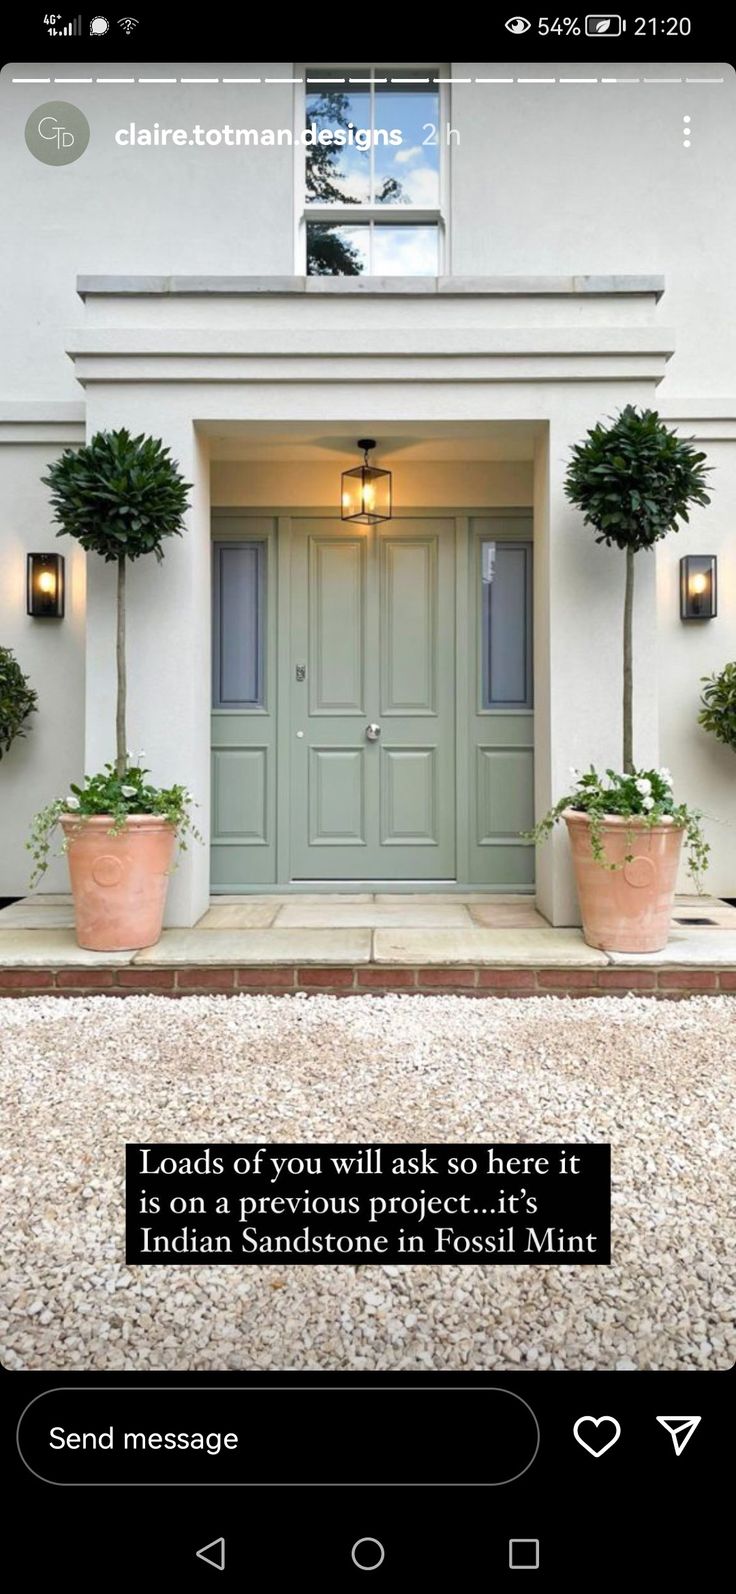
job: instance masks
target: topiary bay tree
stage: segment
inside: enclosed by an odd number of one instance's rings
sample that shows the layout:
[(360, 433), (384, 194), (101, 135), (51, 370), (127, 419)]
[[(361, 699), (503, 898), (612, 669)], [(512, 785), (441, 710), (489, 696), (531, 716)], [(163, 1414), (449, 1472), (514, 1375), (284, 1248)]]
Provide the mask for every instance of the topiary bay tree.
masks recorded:
[(584, 523), (593, 527), (597, 542), (620, 548), (626, 555), (623, 634), (623, 772), (633, 771), (633, 617), (635, 554), (652, 547), (689, 518), (690, 505), (708, 506), (706, 456), (662, 422), (656, 411), (627, 406), (607, 425), (599, 424), (589, 430), (584, 441), (574, 447), (564, 486), (568, 501), (584, 512)]
[(98, 432), (83, 448), (65, 450), (42, 480), (51, 490), (51, 502), (59, 535), (73, 536), (84, 548), (117, 565), (117, 615), (116, 638), (117, 689), (115, 774), (122, 778), (127, 768), (126, 702), (127, 696), (126, 643), (126, 564), (152, 553), (161, 562), (166, 538), (181, 535), (191, 484), (186, 482), (162, 441), (142, 434), (134, 437), (125, 429)]

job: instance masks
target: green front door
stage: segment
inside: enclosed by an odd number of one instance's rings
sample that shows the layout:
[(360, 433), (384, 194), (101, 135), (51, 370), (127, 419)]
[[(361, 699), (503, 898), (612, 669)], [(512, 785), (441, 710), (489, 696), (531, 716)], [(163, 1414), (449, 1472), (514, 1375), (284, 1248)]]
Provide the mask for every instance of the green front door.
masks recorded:
[(399, 518), (375, 527), (353, 526), (330, 519), (293, 519), (292, 523), (290, 657), (291, 876), (295, 880), (452, 880), (456, 877), (455, 755), (455, 571), (454, 520)]

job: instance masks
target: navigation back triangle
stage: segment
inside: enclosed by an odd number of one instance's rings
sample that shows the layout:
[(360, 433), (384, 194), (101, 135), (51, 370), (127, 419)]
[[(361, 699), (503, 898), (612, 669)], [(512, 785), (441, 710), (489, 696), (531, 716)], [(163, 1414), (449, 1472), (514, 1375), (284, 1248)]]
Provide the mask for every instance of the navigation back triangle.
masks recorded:
[(225, 1570), (225, 1541), (223, 1536), (196, 1550), (196, 1556), (217, 1569)]

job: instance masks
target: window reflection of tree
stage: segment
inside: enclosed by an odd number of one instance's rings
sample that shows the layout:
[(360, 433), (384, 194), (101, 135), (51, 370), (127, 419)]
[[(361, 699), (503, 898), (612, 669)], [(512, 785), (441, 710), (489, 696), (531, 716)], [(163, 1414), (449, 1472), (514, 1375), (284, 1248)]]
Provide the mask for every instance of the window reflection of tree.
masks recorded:
[[(360, 253), (336, 224), (310, 222), (307, 228), (307, 274), (312, 275), (357, 275), (363, 272), (363, 260)], [(306, 168), (307, 203), (354, 205), (362, 203), (359, 198), (346, 193), (340, 183), (339, 161), (344, 147), (315, 143), (307, 147)], [(314, 123), (318, 130), (339, 128), (347, 134), (351, 125), (349, 96), (341, 92), (329, 90), (310, 96), (307, 111), (307, 127)], [(400, 182), (395, 177), (386, 176), (376, 197), (376, 203), (400, 203), (404, 196)]]

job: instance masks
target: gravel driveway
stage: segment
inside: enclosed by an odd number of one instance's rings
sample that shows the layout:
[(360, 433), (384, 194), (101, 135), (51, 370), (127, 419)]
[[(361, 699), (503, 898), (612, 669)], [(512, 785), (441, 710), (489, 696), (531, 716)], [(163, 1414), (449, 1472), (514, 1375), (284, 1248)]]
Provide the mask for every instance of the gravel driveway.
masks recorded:
[[(727, 996), (666, 1002), (637, 998), (478, 1000), (453, 997), (242, 997), (30, 999), (1, 1002), (3, 1192), (0, 1249), (4, 1270), (0, 1349), (6, 1367), (33, 1369), (183, 1369), (725, 1368), (736, 1358), (733, 1243), (736, 1004)], [(610, 1139), (613, 1145), (613, 1263), (610, 1267), (336, 1266), (125, 1268), (123, 1254), (123, 1142), (144, 1141), (522, 1141)]]

